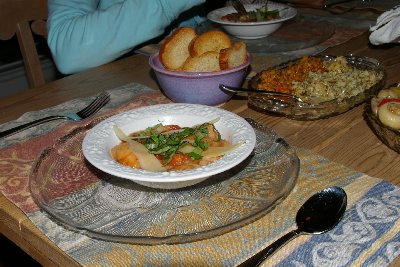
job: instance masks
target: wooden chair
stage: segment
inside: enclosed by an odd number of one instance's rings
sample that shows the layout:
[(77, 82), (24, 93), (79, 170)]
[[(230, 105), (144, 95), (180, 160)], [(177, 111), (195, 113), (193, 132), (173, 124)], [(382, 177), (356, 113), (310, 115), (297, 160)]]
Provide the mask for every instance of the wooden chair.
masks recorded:
[(46, 20), (48, 15), (47, 6), (47, 0), (0, 0), (0, 40), (9, 40), (15, 35), (16, 35), (24, 62), (29, 83), (31, 88), (37, 87), (45, 83), (43, 71), (33, 37), (33, 33), (47, 38)]

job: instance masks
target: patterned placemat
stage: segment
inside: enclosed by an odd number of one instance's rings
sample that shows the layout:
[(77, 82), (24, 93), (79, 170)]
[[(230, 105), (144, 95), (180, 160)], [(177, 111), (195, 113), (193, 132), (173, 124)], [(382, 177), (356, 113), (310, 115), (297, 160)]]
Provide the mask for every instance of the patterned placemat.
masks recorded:
[[(237, 230), (213, 238), (190, 243), (171, 245), (143, 245), (125, 244), (94, 239), (82, 234), (68, 230), (57, 224), (44, 212), (40, 210), (31, 197), (28, 186), (31, 167), (41, 151), (75, 128), (90, 122), (89, 120), (78, 123), (67, 123), (59, 125), (46, 124), (46, 127), (34, 129), (2, 140), (0, 154), (0, 191), (12, 202), (20, 208), (42, 233), (80, 264), (87, 266), (235, 266), (244, 261), (283, 234), (295, 228), (295, 216), (298, 209), (307, 198), (326, 187), (336, 185), (344, 188), (348, 196), (348, 208), (342, 221), (331, 231), (321, 235), (309, 236), (305, 235), (295, 239), (275, 254), (264, 266), (386, 266), (400, 254), (399, 244), (400, 240), (400, 189), (385, 181), (365, 175), (328, 160), (307, 150), (298, 148), (297, 152), (301, 162), (301, 167), (297, 183), (289, 196), (262, 218)], [(107, 115), (142, 106), (169, 102), (162, 94), (137, 84), (131, 84), (110, 91), (112, 98), (111, 102), (103, 111), (102, 116)], [(71, 101), (46, 110), (46, 113), (59, 113), (88, 103), (92, 98)], [(0, 127), (8, 127), (43, 115), (42, 111), (26, 114), (19, 120)]]

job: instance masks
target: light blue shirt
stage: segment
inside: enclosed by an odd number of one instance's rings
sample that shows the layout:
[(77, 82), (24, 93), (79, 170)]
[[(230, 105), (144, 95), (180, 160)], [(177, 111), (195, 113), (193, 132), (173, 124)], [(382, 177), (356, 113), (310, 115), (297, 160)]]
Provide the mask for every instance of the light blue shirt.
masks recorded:
[(165, 32), (165, 28), (177, 19), (179, 15), (193, 7), (205, 2), (205, 0), (48, 0), (49, 17), (47, 22), (48, 34), (48, 43), (55, 62), (59, 71), (65, 74), (69, 74), (78, 72), (110, 62), (128, 52), (138, 45), (161, 35)]

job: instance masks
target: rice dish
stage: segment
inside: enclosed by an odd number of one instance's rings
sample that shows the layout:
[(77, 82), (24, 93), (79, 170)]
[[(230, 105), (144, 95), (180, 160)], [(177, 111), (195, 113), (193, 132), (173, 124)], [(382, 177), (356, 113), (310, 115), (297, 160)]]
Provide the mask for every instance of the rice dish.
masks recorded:
[(325, 71), (321, 72), (309, 72), (307, 78), (303, 81), (292, 81), (292, 86), (293, 94), (306, 101), (308, 100), (312, 100), (312, 102), (318, 102), (327, 101), (335, 99), (339, 101), (356, 95), (371, 87), (383, 78), (383, 73), (370, 70), (360, 69), (350, 65), (344, 57), (338, 57), (332, 61), (324, 61), (323, 64)]

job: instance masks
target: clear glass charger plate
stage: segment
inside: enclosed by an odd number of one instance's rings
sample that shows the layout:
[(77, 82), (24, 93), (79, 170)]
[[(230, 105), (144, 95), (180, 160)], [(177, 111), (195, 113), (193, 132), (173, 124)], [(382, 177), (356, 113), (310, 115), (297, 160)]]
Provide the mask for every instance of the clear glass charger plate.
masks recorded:
[(30, 176), (30, 191), (37, 205), (55, 221), (68, 229), (102, 240), (140, 244), (169, 244), (191, 242), (209, 238), (237, 229), (263, 216), (290, 193), (297, 180), (300, 164), (294, 149), (283, 139), (270, 129), (248, 120), (256, 130), (257, 142), (254, 152), (241, 164), (194, 186), (173, 190), (159, 190), (145, 187), (128, 180), (115, 177), (96, 169), (85, 160), (81, 150), (82, 141), (86, 132), (103, 119), (97, 119), (86, 126), (80, 127), (60, 139), (53, 145), (43, 151), (34, 164)]
[[(335, 98), (335, 99), (328, 101), (315, 103), (295, 101), (289, 97), (278, 97), (254, 93), (249, 93), (248, 99), (249, 107), (275, 115), (282, 116), (295, 120), (314, 120), (327, 118), (341, 114), (346, 112), (369, 99), (379, 91), (385, 85), (385, 72), (379, 61), (372, 58), (352, 55), (344, 56), (349, 64), (353, 67), (362, 70), (367, 70), (382, 74), (382, 78), (376, 82), (373, 86), (364, 89), (364, 90), (353, 96), (344, 98), (340, 100)], [(261, 71), (251, 79), (248, 86), (253, 89), (257, 89), (260, 79)], [(293, 60), (281, 64), (270, 69), (282, 69), (287, 67), (291, 64), (295, 63), (299, 60)], [(324, 55), (319, 56), (313, 56), (329, 62), (333, 60), (337, 57), (336, 56)]]

